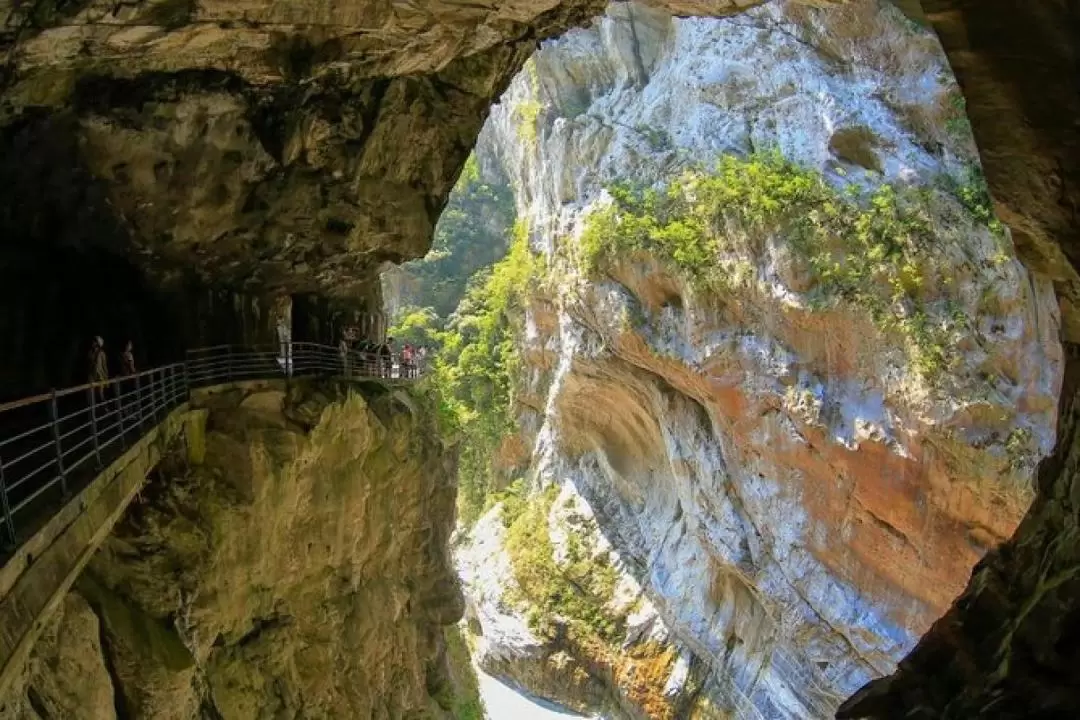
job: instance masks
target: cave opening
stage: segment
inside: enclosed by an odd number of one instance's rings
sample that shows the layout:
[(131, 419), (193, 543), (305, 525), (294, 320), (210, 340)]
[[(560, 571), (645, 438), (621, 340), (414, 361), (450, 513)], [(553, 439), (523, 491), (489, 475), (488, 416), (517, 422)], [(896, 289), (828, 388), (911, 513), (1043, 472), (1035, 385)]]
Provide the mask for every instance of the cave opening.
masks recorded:
[[(1055, 453), (1040, 466), (1038, 498), (1012, 541), (990, 552), (976, 567), (969, 589), (900, 667), (898, 675), (874, 684), (841, 711), (848, 717), (898, 717), (910, 707), (935, 708), (941, 717), (993, 716), (1020, 717), (1073, 710), (1080, 705), (1072, 672), (1078, 651), (1068, 642), (1080, 624), (1080, 590), (1073, 440), (1076, 433), (1076, 316), (1080, 170), (1076, 62), (1076, 8), (1066, 1), (1018, 9), (1001, 0), (974, 6), (949, 0), (923, 0), (927, 20), (937, 32), (961, 86), (998, 214), (1010, 225), (1018, 252), (1029, 269), (1052, 278), (1061, 307), (1066, 360)], [(176, 275), (157, 242), (169, 245), (169, 236), (122, 223), (109, 195), (116, 189), (86, 164), (74, 115), (32, 110), (4, 129), (0, 142), (0, 226), (4, 316), (0, 321), (5, 343), (0, 369), (0, 398), (11, 398), (78, 382), (85, 373), (84, 354), (91, 336), (104, 334), (113, 348), (129, 338), (135, 343), (139, 365), (149, 366), (177, 358), (188, 346), (221, 342), (273, 342), (275, 329), (258, 283), (218, 283), (216, 277)], [(423, 182), (380, 166), (391, 192), (377, 198), (405, 217), (424, 216), (390, 240), (404, 242), (429, 230), (477, 124), (471, 120), (455, 131), (447, 163), (429, 162)], [(352, 142), (371, 140), (384, 111), (407, 137), (423, 135), (423, 122), (389, 110), (423, 97), (431, 112), (448, 110), (438, 102), (463, 92), (458, 82), (473, 68), (452, 66), (430, 87), (412, 77), (410, 86), (382, 80), (358, 112), (338, 117), (342, 127), (351, 124)], [(293, 336), (334, 342), (343, 310), (307, 285), (293, 300)], [(334, 189), (296, 211), (335, 239), (361, 236), (367, 227), (340, 197), (341, 187), (328, 180)], [(489, 50), (504, 66), (462, 106), (479, 116), (494, 90), (526, 53), (520, 48)], [(208, 204), (228, 208), (234, 201), (254, 215), (268, 213), (271, 203), (253, 193), (235, 197), (225, 181), (211, 185)], [(309, 75), (320, 59), (309, 42), (287, 45), (286, 79)], [(837, 148), (863, 168), (878, 168), (874, 143), (855, 130)], [(283, 261), (299, 273), (330, 259), (299, 251), (261, 261), (279, 271)], [(313, 166), (321, 160), (317, 141), (298, 149), (276, 141), (265, 152), (280, 162), (291, 151)], [(266, 185), (300, 191), (308, 169), (277, 173)], [(113, 182), (127, 188), (138, 178), (139, 169), (121, 162), (109, 165)], [(232, 148), (223, 153), (230, 171), (245, 172), (244, 153)], [(154, 183), (169, 183), (172, 162), (152, 161)], [(374, 211), (371, 228), (390, 237), (398, 228)], [(272, 121), (275, 139), (303, 124), (276, 117)], [(215, 139), (213, 125), (199, 121), (199, 138)], [(508, 466), (520, 461), (520, 448), (504, 447)], [(246, 143), (245, 123), (238, 123), (232, 136)], [(190, 18), (170, 15), (168, 27), (181, 27)], [(662, 149), (668, 140), (650, 132), (651, 143)], [(669, 307), (680, 314), (686, 307), (678, 295)], [(413, 163), (413, 150), (396, 149), (397, 153)], [(143, 244), (133, 253), (128, 246), (135, 235)], [(303, 127), (322, 127), (313, 115)], [(326, 165), (329, 177), (345, 170)], [(277, 104), (261, 105), (283, 115)], [(293, 98), (275, 97), (284, 107)]]

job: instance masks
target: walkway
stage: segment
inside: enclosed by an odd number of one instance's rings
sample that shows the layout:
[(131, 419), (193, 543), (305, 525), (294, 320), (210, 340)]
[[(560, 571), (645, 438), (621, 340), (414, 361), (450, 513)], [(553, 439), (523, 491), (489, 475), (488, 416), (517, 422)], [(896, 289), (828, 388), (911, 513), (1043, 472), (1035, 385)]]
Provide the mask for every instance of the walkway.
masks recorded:
[(186, 361), (101, 383), (62, 390), (0, 406), (0, 504), (4, 549), (0, 572), (0, 702), (5, 697), (49, 617), (144, 484), (147, 476), (175, 440), (187, 437), (186, 449), (193, 462), (203, 450), (201, 440), (207, 412), (191, 403), (193, 390), (236, 383), (244, 385), (282, 384), (292, 377), (380, 378), (380, 382), (408, 381), (395, 358), (383, 363), (356, 353), (342, 359), (337, 348), (307, 343), (263, 349), (222, 346), (188, 352)]
[(219, 346), (188, 351), (185, 361), (92, 385), (83, 385), (0, 405), (0, 549), (0, 558), (6, 556), (59, 510), (60, 505), (158, 425), (173, 410), (188, 401), (192, 389), (236, 381), (321, 376), (376, 377), (394, 380), (408, 380), (397, 356), (379, 362), (377, 356), (353, 352), (344, 360), (336, 347), (299, 342), (265, 347)]

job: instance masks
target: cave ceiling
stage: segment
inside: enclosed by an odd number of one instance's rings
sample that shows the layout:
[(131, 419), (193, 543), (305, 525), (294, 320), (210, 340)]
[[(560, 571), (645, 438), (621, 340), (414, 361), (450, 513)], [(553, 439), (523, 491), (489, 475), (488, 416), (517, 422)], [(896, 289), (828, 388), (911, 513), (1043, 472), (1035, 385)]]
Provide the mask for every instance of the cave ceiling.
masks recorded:
[[(7, 59), (0, 71), (0, 180), (15, 190), (19, 229), (6, 231), (8, 242), (55, 210), (44, 196), (61, 192), (101, 208), (114, 222), (63, 230), (64, 245), (104, 245), (131, 254), (141, 268), (162, 282), (193, 271), (210, 283), (264, 292), (309, 292), (339, 297), (361, 294), (382, 263), (422, 256), (430, 246), (433, 228), (490, 107), (541, 40), (586, 23), (604, 9), (599, 0), (485, 2), (352, 0), (134, 0), (0, 1), (0, 50)], [(672, 0), (677, 11), (735, 12), (747, 2)]]

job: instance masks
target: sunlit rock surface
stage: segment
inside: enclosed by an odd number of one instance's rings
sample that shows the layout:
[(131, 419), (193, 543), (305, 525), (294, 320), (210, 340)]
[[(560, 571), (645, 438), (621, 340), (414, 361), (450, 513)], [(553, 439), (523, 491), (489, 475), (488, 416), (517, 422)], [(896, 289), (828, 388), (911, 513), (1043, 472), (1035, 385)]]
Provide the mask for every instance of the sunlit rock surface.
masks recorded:
[(209, 398), (204, 464), (188, 466), (181, 451), (165, 464), (90, 563), (36, 647), (19, 686), (1, 702), (0, 717), (25, 719), (196, 718), (342, 717), (359, 718), (445, 717), (437, 701), (448, 681), (442, 629), (462, 617), (462, 594), (447, 553), (454, 503), (454, 459), (437, 438), (419, 400), (402, 391), (348, 389), (343, 385), (298, 383), (287, 391), (273, 387), (229, 391)]
[[(571, 483), (588, 502), (602, 534), (680, 643), (713, 669), (702, 695), (737, 717), (829, 718), (841, 700), (871, 678), (888, 673), (959, 593), (978, 557), (1012, 533), (1032, 496), (1031, 471), (1054, 445), (1062, 362), (1057, 308), (1050, 283), (1029, 273), (957, 204), (945, 188), (966, 178), (976, 160), (969, 129), (955, 110), (958, 94), (935, 36), (888, 3), (860, 2), (840, 12), (777, 4), (727, 20), (671, 20), (637, 5), (618, 6), (593, 30), (575, 31), (542, 49), (493, 112), (480, 140), (496, 147), (518, 191), (519, 217), (527, 217), (534, 247), (545, 254), (574, 241), (589, 207), (603, 202), (602, 186), (623, 177), (652, 183), (691, 163), (773, 147), (836, 184), (875, 187), (884, 181), (926, 188), (940, 236), (940, 257), (961, 287), (952, 297), (972, 323), (959, 342), (961, 361), (932, 386), (910, 368), (897, 338), (879, 332), (858, 306), (813, 312), (804, 301), (807, 279), (776, 237), (743, 256), (753, 278), (736, 296), (711, 296), (694, 288), (672, 268), (638, 255), (610, 265), (604, 280), (565, 276), (530, 305), (522, 343), (526, 365), (522, 419), (538, 484)], [(479, 602), (496, 632), (485, 632), (487, 657), (549, 653), (506, 629), (491, 607), (490, 577)], [(541, 668), (507, 673), (521, 680)], [(599, 676), (612, 696), (618, 684)]]
[[(528, 693), (591, 716), (596, 713), (608, 720), (643, 717), (656, 718), (712, 717), (707, 698), (700, 693), (708, 669), (673, 633), (631, 572), (622, 567), (605, 608), (608, 615), (625, 624), (625, 635), (609, 646), (559, 631), (553, 639), (535, 630), (514, 574), (514, 563), (507, 548), (502, 505), (497, 505), (477, 522), (455, 556), (469, 603), (466, 617), (476, 646), (474, 657), (481, 669)], [(601, 532), (590, 507), (571, 483), (560, 487), (546, 518), (555, 561), (562, 567), (570, 563), (573, 553), (584, 553), (617, 567), (622, 560)]]

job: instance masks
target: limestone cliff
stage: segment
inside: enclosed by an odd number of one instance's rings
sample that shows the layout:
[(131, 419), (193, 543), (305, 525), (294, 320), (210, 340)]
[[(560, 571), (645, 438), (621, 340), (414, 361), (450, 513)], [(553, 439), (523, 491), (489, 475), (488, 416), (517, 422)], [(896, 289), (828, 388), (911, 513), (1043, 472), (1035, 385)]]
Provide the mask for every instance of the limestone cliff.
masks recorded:
[(5, 700), (0, 716), (8, 718), (206, 718), (337, 717), (374, 718), (441, 717), (455, 706), (445, 660), (444, 627), (462, 616), (462, 595), (449, 561), (447, 542), (452, 523), (454, 454), (439, 442), (421, 398), (407, 391), (317, 383), (251, 385), (198, 398), (207, 413), (202, 462), (194, 463), (180, 450), (170, 456), (94, 558), (33, 652), (17, 693)]
[[(481, 664), (571, 704), (653, 717), (681, 717), (682, 702), (743, 717), (829, 718), (842, 698), (871, 678), (889, 672), (956, 596), (978, 558), (1012, 533), (1032, 497), (1032, 470), (1054, 445), (1062, 367), (1058, 312), (1049, 282), (1026, 271), (978, 195), (978, 163), (959, 94), (934, 35), (889, 4), (866, 0), (837, 11), (778, 4), (728, 20), (672, 20), (638, 5), (618, 6), (592, 30), (575, 31), (541, 49), (495, 110), (480, 140), (495, 145), (516, 185), (520, 217), (528, 218), (533, 247), (552, 269), (531, 295), (520, 341), (525, 368), (518, 385), (522, 433), (533, 446), (530, 484), (580, 498), (597, 524), (589, 555), (619, 569), (611, 587), (582, 589), (616, 624), (609, 648), (633, 647), (636, 604), (621, 605), (613, 586), (638, 587), (668, 660), (648, 693), (637, 695), (607, 660), (610, 650), (574, 641), (572, 612), (555, 621), (570, 633), (511, 620), (537, 598), (491, 591), (500, 581), (463, 553), (465, 575), (483, 638)], [(874, 208), (899, 196), (895, 218), (919, 214), (929, 241), (901, 251), (906, 263), (890, 266), (892, 251), (844, 243), (859, 234), (857, 221), (829, 247), (827, 264), (797, 241), (798, 220), (815, 212), (809, 205), (762, 228), (739, 212), (746, 199), (731, 189), (708, 236), (720, 274), (704, 274), (678, 250), (683, 226), (633, 215), (644, 207), (604, 188), (624, 178), (677, 191), (677, 201), (697, 212), (716, 157), (754, 158), (775, 149), (785, 161), (739, 160), (726, 166), (725, 183), (749, 174), (808, 184), (822, 201)], [(544, 506), (554, 569), (574, 567), (559, 551), (560, 501)], [(505, 542), (491, 516), (475, 541), (489, 550)], [(876, 263), (872, 282), (851, 279), (868, 257)], [(636, 219), (641, 234), (617, 246), (619, 231)], [(504, 578), (520, 580), (511, 552)], [(687, 668), (710, 668), (693, 682)]]

